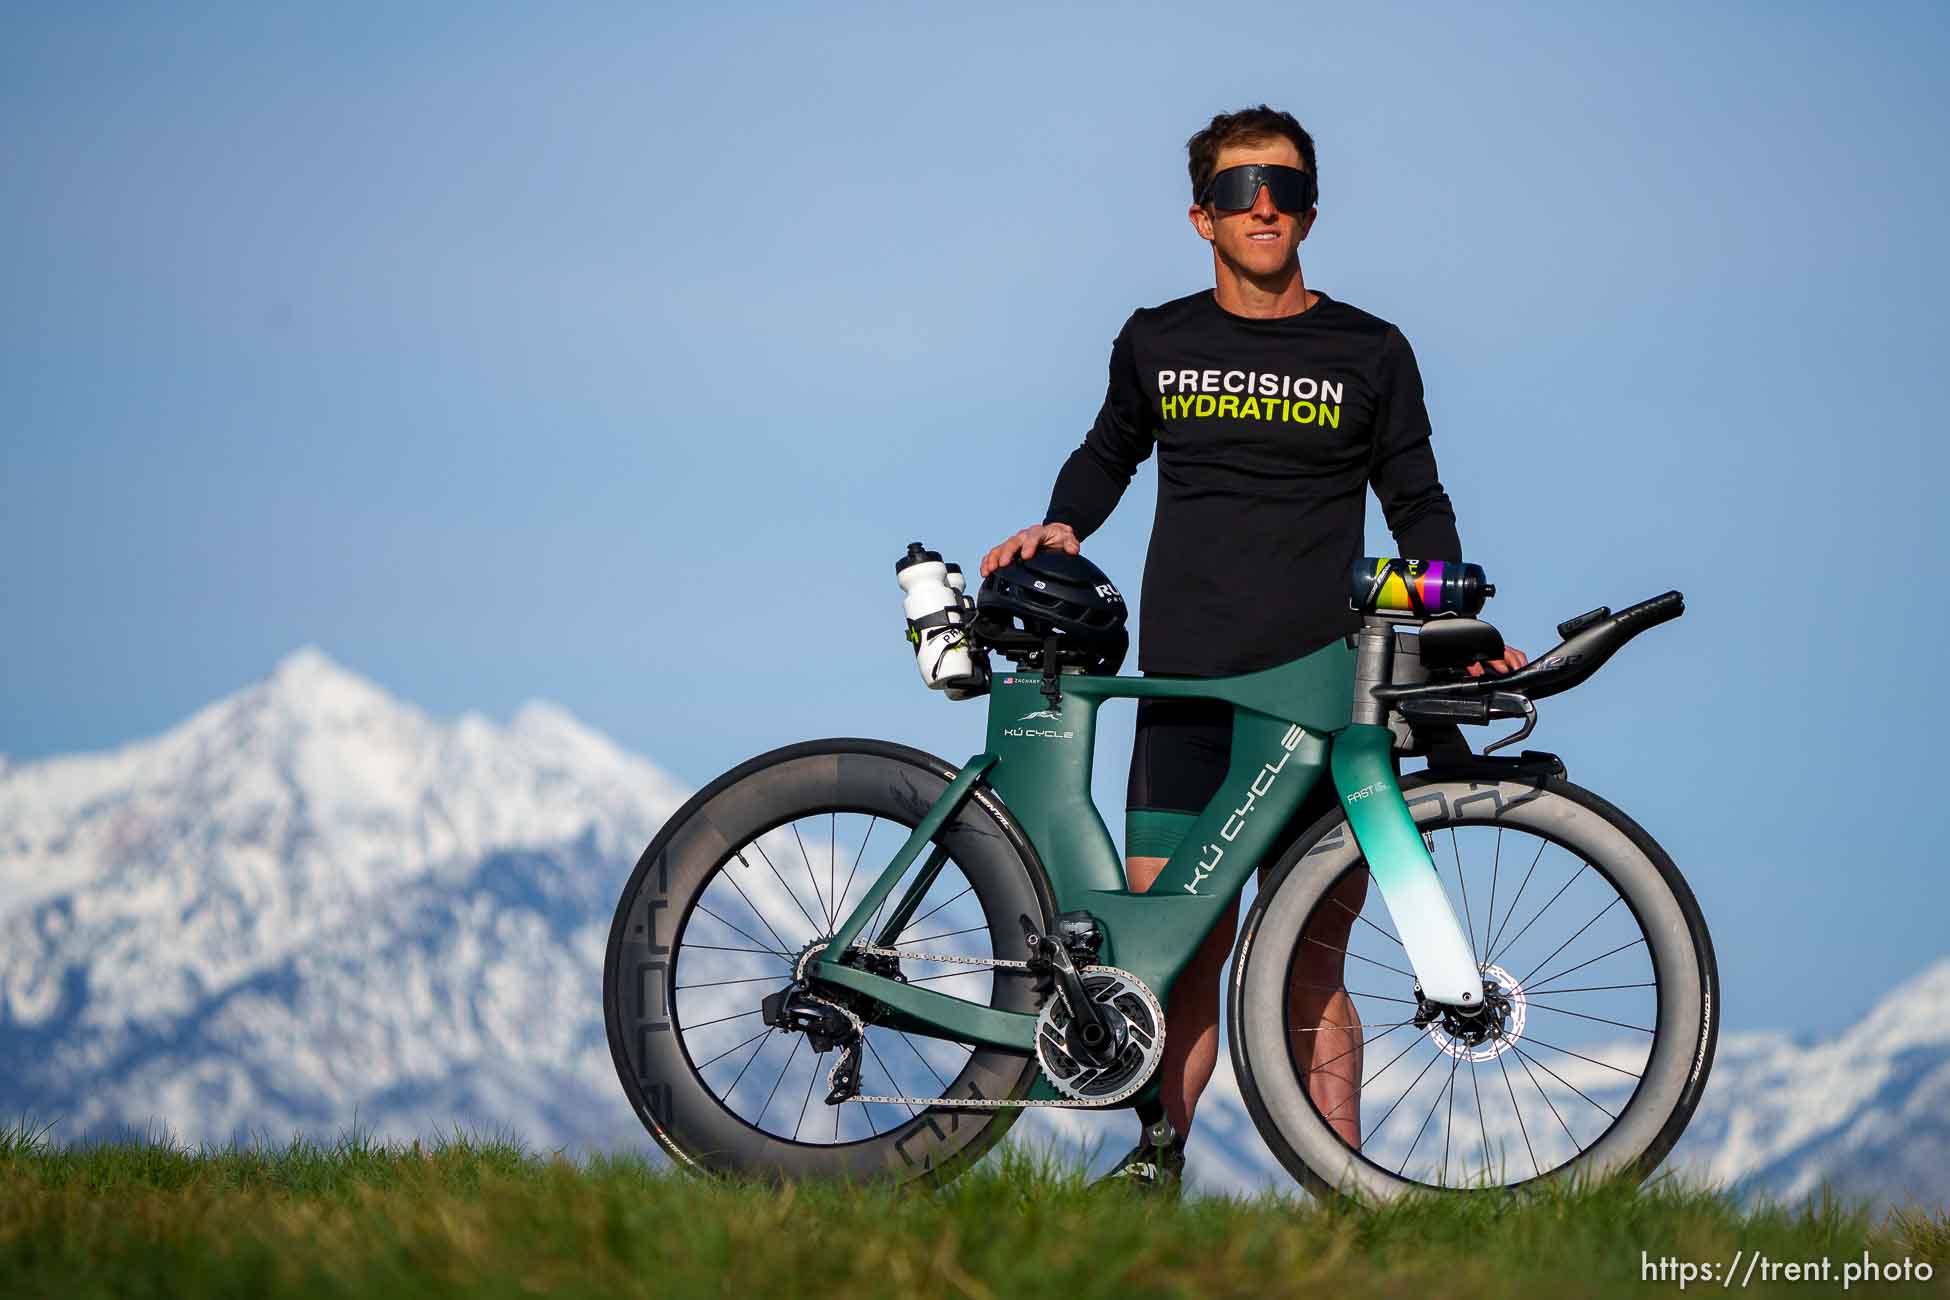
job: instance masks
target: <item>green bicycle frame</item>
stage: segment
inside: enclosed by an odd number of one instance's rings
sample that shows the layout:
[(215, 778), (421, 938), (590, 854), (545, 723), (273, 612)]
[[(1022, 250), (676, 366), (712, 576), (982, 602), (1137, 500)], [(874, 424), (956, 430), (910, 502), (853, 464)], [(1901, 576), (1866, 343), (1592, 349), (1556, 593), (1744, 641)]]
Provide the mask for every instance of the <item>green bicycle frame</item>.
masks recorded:
[[(999, 672), (992, 681), (986, 750), (963, 768), (831, 939), (812, 971), (819, 980), (862, 993), (889, 1008), (891, 1022), (910, 1032), (1027, 1052), (1033, 1050), (1035, 1016), (993, 1009), (834, 961), (858, 940), (869, 920), (979, 779), (986, 779), (1042, 856), (1057, 909), (1095, 914), (1105, 939), (1101, 960), (1137, 975), (1165, 1004), (1173, 983), (1322, 773), (1329, 773), (1425, 997), (1434, 1002), (1473, 1008), (1482, 996), (1482, 977), (1397, 783), (1389, 728), (1352, 722), (1355, 651), (1338, 639), (1301, 659), (1256, 673), (1213, 679), (1142, 678), (1064, 674), (1060, 708), (1049, 708), (1036, 672)], [(1148, 891), (1132, 892), (1090, 789), (1098, 708), (1116, 698), (1194, 698), (1227, 700), (1235, 711), (1228, 776)], [(885, 932), (898, 932), (945, 861), (937, 848), (897, 905)]]

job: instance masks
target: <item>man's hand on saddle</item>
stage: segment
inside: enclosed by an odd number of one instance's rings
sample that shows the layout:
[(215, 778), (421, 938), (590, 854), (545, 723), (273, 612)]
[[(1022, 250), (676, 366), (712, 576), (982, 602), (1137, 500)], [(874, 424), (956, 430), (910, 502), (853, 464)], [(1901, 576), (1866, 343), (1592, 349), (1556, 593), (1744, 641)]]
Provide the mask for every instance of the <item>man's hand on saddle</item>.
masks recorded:
[[(1498, 673), (1513, 672), (1521, 668), (1528, 662), (1527, 657), (1522, 651), (1514, 647), (1506, 646), (1502, 657), (1488, 661), (1488, 667)], [(1483, 675), (1485, 665), (1481, 662), (1469, 664), (1467, 671), (1469, 675), (1474, 677)]]
[(996, 569), (1020, 559), (1029, 559), (1041, 549), (1055, 549), (1078, 555), (1081, 545), (1070, 525), (1061, 523), (1035, 525), (1022, 529), (986, 553), (981, 562), (979, 572), (985, 578)]

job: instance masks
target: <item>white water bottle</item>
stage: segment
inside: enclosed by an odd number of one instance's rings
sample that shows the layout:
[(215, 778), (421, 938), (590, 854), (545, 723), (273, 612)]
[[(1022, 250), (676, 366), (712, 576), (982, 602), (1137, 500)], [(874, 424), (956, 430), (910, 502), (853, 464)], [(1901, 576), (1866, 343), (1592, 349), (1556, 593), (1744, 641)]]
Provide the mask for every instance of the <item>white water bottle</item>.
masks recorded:
[(958, 566), (952, 576), (939, 555), (915, 541), (896, 565), (897, 579), (903, 592), (909, 639), (915, 648), (917, 668), (930, 690), (962, 685), (974, 680), (975, 673), (966, 637), (966, 618), (962, 593), (953, 582), (960, 577)]

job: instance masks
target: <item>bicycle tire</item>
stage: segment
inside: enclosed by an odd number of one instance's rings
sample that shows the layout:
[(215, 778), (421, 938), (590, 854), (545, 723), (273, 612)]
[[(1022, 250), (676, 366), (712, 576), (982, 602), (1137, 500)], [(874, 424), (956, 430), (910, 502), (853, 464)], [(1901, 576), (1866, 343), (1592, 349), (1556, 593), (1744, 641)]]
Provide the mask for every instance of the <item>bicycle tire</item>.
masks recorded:
[[(1483, 1131), (1484, 1179), (1446, 1190), (1511, 1190), (1548, 1181), (1648, 1177), (1682, 1134), (1702, 1095), (1717, 1044), (1718, 971), (1709, 933), (1692, 892), (1668, 855), (1640, 825), (1601, 797), (1561, 778), (1530, 782), (1456, 779), (1417, 773), (1402, 781), (1403, 794), (1425, 836), (1446, 828), (1495, 827), (1499, 851), (1507, 829), (1539, 838), (1569, 850), (1613, 885), (1640, 929), (1655, 979), (1653, 1040), (1628, 1101), (1600, 1137), (1548, 1171), (1531, 1151), (1535, 1177), (1492, 1181), (1487, 1172), (1495, 1165), (1481, 1093), (1474, 1102)], [(1386, 1169), (1363, 1125), (1360, 1151), (1343, 1139), (1313, 1099), (1297, 1061), (1288, 1013), (1295, 950), (1319, 906), (1365, 863), (1341, 809), (1319, 818), (1284, 855), (1241, 928), (1229, 988), (1233, 1062), (1243, 1099), (1258, 1130), (1279, 1162), (1316, 1196), (1383, 1202), (1433, 1185)], [(1473, 1082), (1478, 1062), (1430, 1037), (1449, 1056), (1451, 1120), (1460, 1087), (1455, 1082), (1460, 1062), (1469, 1058)], [(1492, 1038), (1490, 1050), (1515, 1052), (1522, 1070), (1543, 1057), (1521, 1055), (1521, 1034), (1504, 1050)], [(1527, 1147), (1532, 1143), (1513, 1084), (1509, 1096)], [(1445, 1184), (1450, 1155), (1445, 1137), (1442, 1170)], [(1600, 1058), (1579, 1057), (1615, 1070)]]
[[(888, 852), (919, 822), (956, 774), (952, 765), (921, 751), (882, 741), (842, 738), (794, 744), (753, 758), (710, 783), (672, 817), (642, 854), (619, 899), (605, 955), (603, 999), (610, 1049), (623, 1089), (646, 1128), (677, 1164), (698, 1172), (778, 1179), (817, 1177), (927, 1185), (947, 1180), (985, 1152), (1020, 1115), (1017, 1109), (908, 1109), (913, 1118), (871, 1138), (821, 1144), (784, 1138), (729, 1107), (687, 1048), (682, 1004), (678, 970), (686, 964), (684, 938), (708, 888), (761, 837), (809, 818), (849, 812), (899, 827)], [(1046, 931), (1053, 911), (1048, 884), (1036, 852), (992, 789), (980, 782), (934, 838), (973, 890), (993, 956), (1021, 960), (1028, 955), (1018, 917), (1027, 915)], [(941, 1095), (1022, 1098), (1037, 1078), (1034, 1056), (976, 1047)], [(1029, 979), (998, 971), (986, 1000), (999, 1009), (1034, 1012), (1040, 1004)], [(789, 982), (789, 961), (775, 982), (746, 981), (752, 1002)], [(815, 1064), (805, 1095), (825, 1092)], [(838, 1140), (842, 1116), (835, 1111), (831, 1121)], [(806, 916), (813, 933), (826, 924)]]

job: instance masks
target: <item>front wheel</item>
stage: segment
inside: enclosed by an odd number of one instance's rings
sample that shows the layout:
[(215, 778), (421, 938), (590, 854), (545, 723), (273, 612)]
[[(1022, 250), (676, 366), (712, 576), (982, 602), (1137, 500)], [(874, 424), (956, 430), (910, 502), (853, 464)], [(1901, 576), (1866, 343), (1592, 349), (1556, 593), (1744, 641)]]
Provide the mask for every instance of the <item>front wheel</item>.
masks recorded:
[[(674, 815), (642, 855), (619, 900), (606, 953), (603, 998), (609, 1042), (622, 1085), (649, 1131), (678, 1163), (703, 1171), (775, 1178), (815, 1177), (936, 1182), (974, 1160), (1006, 1130), (1019, 1112), (864, 1100), (826, 1105), (835, 1050), (820, 1051), (805, 1033), (766, 1025), (760, 1004), (790, 983), (801, 956), (831, 938), (956, 774), (949, 765), (920, 751), (878, 741), (837, 739), (791, 746), (753, 759), (710, 784)], [(934, 963), (925, 956), (1027, 959), (1021, 916), (1046, 931), (1052, 908), (1035, 852), (993, 792), (980, 782), (907, 871), (862, 938), (875, 939), (912, 880), (937, 860), (939, 873), (902, 925), (895, 946), (922, 957), (878, 958), (877, 971), (1003, 1011), (1035, 1013), (1040, 999), (1025, 971), (976, 963)], [(1028, 1055), (946, 1041), (880, 1024), (865, 1004), (860, 1093), (901, 1098), (1022, 1098), (1036, 1079), (1036, 1062)]]
[(1556, 777), (1541, 784), (1430, 778), (1419, 773), (1402, 781), (1403, 793), (1486, 980), (1486, 1005), (1474, 1014), (1445, 1013), (1420, 1002), (1407, 956), (1343, 814), (1336, 809), (1309, 828), (1281, 862), (1241, 930), (1230, 989), (1233, 1060), (1246, 1105), (1270, 1149), (1311, 1191), (1380, 1201), (1421, 1189), (1507, 1189), (1547, 1180), (1649, 1174), (1678, 1139), (1701, 1096), (1716, 1045), (1717, 972), (1710, 938), (1690, 889), (1661, 847), (1625, 814), (1591, 792)]

